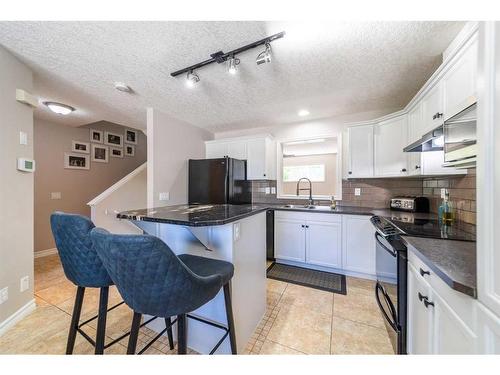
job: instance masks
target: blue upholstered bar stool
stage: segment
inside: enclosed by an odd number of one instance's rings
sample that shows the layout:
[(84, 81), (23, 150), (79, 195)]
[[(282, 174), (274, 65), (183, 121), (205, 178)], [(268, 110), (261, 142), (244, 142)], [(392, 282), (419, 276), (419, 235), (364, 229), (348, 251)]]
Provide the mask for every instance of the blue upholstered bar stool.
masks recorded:
[[(134, 316), (128, 345), (127, 354), (134, 354), (136, 350), (138, 329), (142, 314), (163, 317), (177, 316), (178, 332), (178, 354), (187, 354), (187, 317), (212, 325), (226, 332), (209, 354), (214, 353), (223, 341), (229, 335), (232, 354), (236, 354), (236, 344), (230, 292), (230, 281), (234, 272), (234, 266), (228, 262), (185, 254), (176, 256), (168, 246), (158, 238), (150, 235), (114, 235), (101, 228), (94, 228), (91, 232), (91, 237), (96, 250), (108, 272), (128, 306), (134, 311)], [(227, 321), (227, 327), (188, 314), (213, 299), (223, 287)]]
[[(108, 309), (109, 286), (114, 284), (94, 248), (90, 236), (90, 232), (95, 226), (86, 216), (56, 212), (51, 215), (50, 222), (56, 245), (66, 277), (77, 286), (77, 290), (67, 344), (66, 354), (72, 354), (77, 332), (81, 334), (94, 346), (96, 354), (103, 354), (104, 349), (112, 345), (127, 336), (128, 332), (105, 346), (105, 331), (107, 312), (119, 306), (122, 302)], [(100, 294), (98, 315), (80, 324), (80, 318), (85, 289), (90, 288), (100, 288)], [(97, 331), (95, 342), (80, 328), (94, 319), (98, 318)], [(170, 345), (173, 349), (173, 341), (171, 327), (166, 320), (169, 336)]]

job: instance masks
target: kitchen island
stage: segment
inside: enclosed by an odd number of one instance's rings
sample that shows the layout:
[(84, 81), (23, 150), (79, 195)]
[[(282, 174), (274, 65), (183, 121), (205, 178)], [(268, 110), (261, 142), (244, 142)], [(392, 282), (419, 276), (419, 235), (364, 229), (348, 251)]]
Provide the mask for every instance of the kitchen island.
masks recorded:
[[(181, 205), (123, 212), (118, 214), (118, 218), (129, 220), (145, 232), (161, 239), (177, 254), (190, 254), (228, 261), (234, 265), (235, 269), (231, 284), (231, 288), (237, 347), (238, 352), (241, 353), (264, 315), (266, 306), (266, 206), (248, 205)], [(216, 328), (189, 318), (187, 346), (199, 353), (209, 353), (224, 333)], [(223, 294), (221, 290), (214, 299), (192, 313), (193, 315), (226, 325), (226, 318)], [(228, 337), (216, 351), (217, 354), (231, 354)], [(155, 320), (147, 327), (160, 332), (165, 326)]]

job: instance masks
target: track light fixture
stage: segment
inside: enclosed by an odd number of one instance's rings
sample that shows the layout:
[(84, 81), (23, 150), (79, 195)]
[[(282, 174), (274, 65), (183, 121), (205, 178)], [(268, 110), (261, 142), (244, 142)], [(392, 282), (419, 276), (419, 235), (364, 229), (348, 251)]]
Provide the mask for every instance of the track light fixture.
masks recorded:
[(266, 46), (265, 50), (260, 53), (259, 54), (256, 59), (256, 64), (258, 65), (271, 62), (271, 47), (269, 43), (266, 43), (265, 46)]
[(187, 87), (192, 88), (196, 85), (195, 84), (199, 82), (200, 80), (199, 76), (195, 73), (192, 71), (191, 71), (187, 73), (186, 79), (186, 83)]
[(239, 65), (240, 61), (237, 57), (236, 59), (234, 56), (228, 59), (228, 72), (233, 75), (235, 75), (237, 72), (237, 65)]
[(265, 50), (257, 55), (256, 62), (258, 65), (271, 62), (271, 42), (277, 39), (283, 38), (286, 32), (283, 31), (236, 49), (225, 53), (221, 50), (210, 55), (211, 58), (196, 64), (176, 71), (171, 73), (172, 77), (187, 73), (187, 78), (188, 86), (193, 87), (200, 79), (193, 71), (215, 62), (219, 64), (228, 62), (228, 72), (234, 75), (237, 71), (237, 66), (240, 62), (236, 55), (259, 46), (265, 45)]

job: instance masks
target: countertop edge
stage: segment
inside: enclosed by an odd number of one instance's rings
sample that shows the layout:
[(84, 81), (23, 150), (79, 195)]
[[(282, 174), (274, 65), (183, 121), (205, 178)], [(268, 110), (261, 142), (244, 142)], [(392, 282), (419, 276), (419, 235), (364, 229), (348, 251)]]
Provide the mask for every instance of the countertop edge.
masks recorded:
[(475, 299), (477, 299), (477, 286), (475, 287), (468, 286), (456, 281), (448, 275), (434, 262), (429, 259), (417, 248), (406, 240), (406, 236), (401, 236), (406, 245), (416, 254), (418, 258), (434, 271), (438, 277), (454, 290), (458, 291)]

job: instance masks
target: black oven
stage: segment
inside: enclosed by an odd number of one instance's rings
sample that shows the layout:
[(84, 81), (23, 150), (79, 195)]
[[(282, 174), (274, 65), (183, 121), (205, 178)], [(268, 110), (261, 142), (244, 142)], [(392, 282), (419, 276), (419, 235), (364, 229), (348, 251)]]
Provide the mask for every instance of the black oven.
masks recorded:
[(394, 349), (397, 354), (406, 354), (407, 309), (407, 250), (405, 245), (397, 232), (397, 228), (395, 228), (383, 219), (375, 216), (371, 219), (376, 229), (375, 235), (376, 245), (376, 270), (377, 280), (375, 288), (375, 296), (382, 315)]

